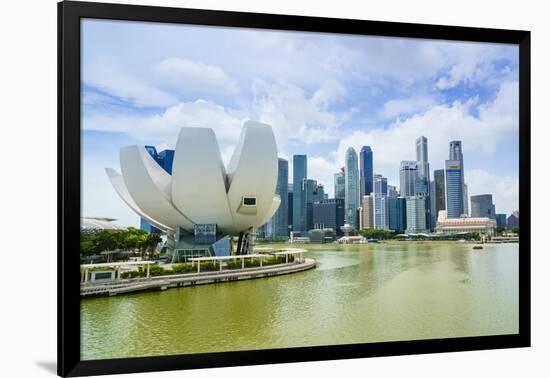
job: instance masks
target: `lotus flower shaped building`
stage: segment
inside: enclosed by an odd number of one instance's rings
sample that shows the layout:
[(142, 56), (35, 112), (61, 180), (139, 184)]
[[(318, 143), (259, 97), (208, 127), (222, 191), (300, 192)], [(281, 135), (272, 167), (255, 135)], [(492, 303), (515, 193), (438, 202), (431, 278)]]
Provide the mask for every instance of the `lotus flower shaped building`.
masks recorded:
[(176, 145), (171, 176), (149, 155), (144, 146), (130, 146), (121, 148), (120, 153), (121, 174), (110, 168), (105, 169), (113, 186), (121, 198), (133, 211), (156, 227), (172, 235), (182, 229), (192, 234), (198, 225), (216, 225), (216, 232), (228, 235), (237, 235), (264, 224), (277, 211), (281, 199), (275, 193), (276, 188), (278, 159), (276, 143), (271, 126), (247, 120), (244, 125), (237, 145), (227, 168), (223, 165), (216, 137), (212, 129), (206, 128), (185, 127), (181, 129)]

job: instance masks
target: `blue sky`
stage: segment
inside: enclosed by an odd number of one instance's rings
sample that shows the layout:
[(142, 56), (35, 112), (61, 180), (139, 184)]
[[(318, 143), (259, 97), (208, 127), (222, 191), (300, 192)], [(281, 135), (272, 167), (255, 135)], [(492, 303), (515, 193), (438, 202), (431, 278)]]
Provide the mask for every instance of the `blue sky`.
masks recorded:
[(88, 216), (107, 216), (117, 218), (121, 224), (138, 225), (138, 218), (122, 202), (111, 187), (103, 169), (108, 166), (119, 170), (118, 149), (129, 144), (155, 144), (158, 150), (173, 147), (180, 127), (210, 127), (215, 131), (225, 162), (230, 158), (244, 120), (251, 119), (270, 124), (274, 129), (280, 156), (291, 160), (293, 153), (308, 154), (308, 176), (324, 184), (329, 193), (333, 195), (333, 174), (343, 165), (345, 149), (369, 144), (373, 150), (375, 172), (387, 176), (390, 184), (397, 185), (400, 160), (415, 160), (415, 139), (422, 134), (428, 138), (430, 170), (443, 168), (450, 140), (463, 140), (465, 179), (470, 195), (492, 193), (497, 212), (510, 213), (518, 208), (518, 48), (513, 45), (326, 34), (99, 20), (82, 20), (82, 33), (82, 214)]

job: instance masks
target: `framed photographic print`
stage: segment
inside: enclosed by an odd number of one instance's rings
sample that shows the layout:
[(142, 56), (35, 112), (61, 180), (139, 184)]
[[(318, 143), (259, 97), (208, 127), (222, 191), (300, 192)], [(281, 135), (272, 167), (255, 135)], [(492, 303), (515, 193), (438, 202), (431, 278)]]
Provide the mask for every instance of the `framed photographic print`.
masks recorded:
[(58, 375), (74, 376), (487, 349), (530, 346), (530, 32), (505, 30), (64, 1), (58, 4), (59, 30), (59, 306)]

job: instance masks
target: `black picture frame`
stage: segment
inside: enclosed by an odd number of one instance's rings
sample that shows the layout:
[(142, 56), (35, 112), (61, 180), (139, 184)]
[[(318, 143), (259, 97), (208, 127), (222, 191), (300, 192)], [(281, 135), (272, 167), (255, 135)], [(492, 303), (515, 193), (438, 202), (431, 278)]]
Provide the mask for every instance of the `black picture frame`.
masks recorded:
[[(530, 159), (530, 31), (525, 31), (341, 19), (161, 7), (63, 1), (58, 4), (58, 375), (63, 376), (75, 376), (188, 369), (339, 359), (522, 347), (530, 346)], [(79, 263), (79, 254), (74, 252), (79, 248), (80, 200), (80, 18), (108, 19), (284, 30), (469, 41), (507, 43), (519, 45), (519, 168), (521, 227), (522, 231), (519, 258), (519, 334), (488, 336), (324, 346), (150, 357), (80, 361), (80, 328)]]

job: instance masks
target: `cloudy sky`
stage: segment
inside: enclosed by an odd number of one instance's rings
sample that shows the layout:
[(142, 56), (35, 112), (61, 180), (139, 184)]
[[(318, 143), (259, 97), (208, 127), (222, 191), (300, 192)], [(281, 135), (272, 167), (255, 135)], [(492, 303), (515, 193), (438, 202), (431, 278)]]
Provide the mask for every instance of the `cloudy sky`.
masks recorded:
[(82, 214), (86, 216), (107, 216), (117, 218), (121, 224), (138, 225), (138, 218), (119, 199), (107, 179), (103, 168), (112, 167), (119, 171), (118, 152), (120, 147), (131, 144), (154, 145), (160, 150), (174, 147), (180, 127), (209, 127), (215, 130), (225, 162), (229, 160), (244, 120), (251, 119), (270, 124), (274, 129), (280, 156), (292, 160), (292, 154), (308, 154), (308, 176), (323, 183), (329, 194), (333, 194), (333, 173), (343, 166), (345, 150), (350, 146), (360, 149), (362, 145), (370, 145), (373, 150), (375, 172), (388, 177), (389, 183), (398, 186), (400, 160), (415, 160), (415, 139), (422, 134), (428, 138), (430, 170), (443, 168), (450, 140), (462, 140), (466, 180), (470, 195), (492, 193), (497, 212), (510, 213), (518, 208), (518, 48), (512, 45), (273, 31), (118, 21), (84, 20), (82, 26)]

